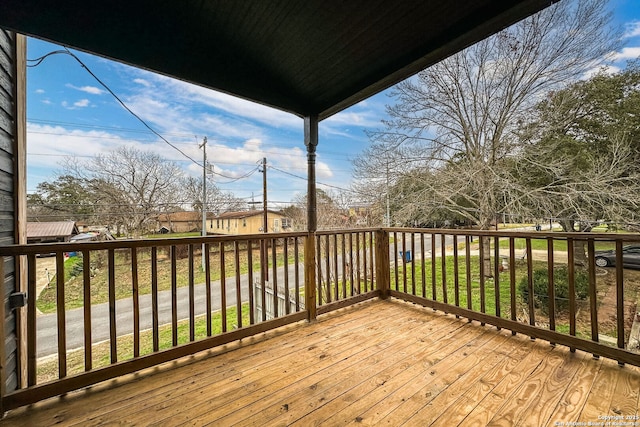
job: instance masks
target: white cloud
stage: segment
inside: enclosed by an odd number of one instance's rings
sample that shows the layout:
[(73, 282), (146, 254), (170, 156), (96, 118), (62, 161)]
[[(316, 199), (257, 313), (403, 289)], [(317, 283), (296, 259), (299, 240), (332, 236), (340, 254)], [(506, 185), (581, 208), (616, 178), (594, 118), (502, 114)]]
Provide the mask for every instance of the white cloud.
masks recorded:
[(144, 79), (138, 78), (137, 78), (133, 80), (133, 82), (146, 87), (151, 87), (152, 85), (150, 82)]
[[(256, 103), (179, 80), (142, 70), (126, 67), (125, 71), (136, 75), (133, 81), (143, 86), (140, 94), (146, 94), (150, 98), (156, 98), (162, 96), (173, 103), (181, 103), (203, 107), (212, 107), (234, 116), (238, 119), (246, 119), (264, 124), (276, 128), (294, 128), (301, 129), (303, 125), (302, 119), (292, 114)], [(149, 93), (144, 92), (145, 87), (150, 89)]]
[(104, 93), (105, 93), (105, 91), (97, 87), (91, 86), (86, 86), (78, 87), (71, 84), (67, 84), (66, 86), (70, 88), (90, 94), (95, 95), (100, 95)]
[(42, 103), (47, 105), (51, 105), (52, 103), (49, 99), (45, 99), (41, 101)]
[(37, 89), (36, 88), (35, 93), (40, 94), (46, 93), (45, 92), (45, 90), (43, 89)]
[(611, 60), (615, 62), (620, 61), (626, 60), (633, 59), (640, 57), (640, 47), (625, 47), (619, 52), (615, 52), (612, 56)]
[(624, 38), (628, 38), (640, 36), (640, 21), (630, 21), (632, 22), (625, 23), (625, 31), (623, 36)]
[(78, 108), (82, 108), (86, 107), (90, 105), (90, 101), (87, 99), (82, 99), (77, 101), (73, 104), (73, 106)]
[(616, 66), (610, 65), (603, 66), (597, 67), (592, 68), (585, 72), (582, 78), (585, 80), (587, 80), (591, 78), (597, 74), (602, 73), (609, 75), (615, 74), (621, 71), (621, 68)]

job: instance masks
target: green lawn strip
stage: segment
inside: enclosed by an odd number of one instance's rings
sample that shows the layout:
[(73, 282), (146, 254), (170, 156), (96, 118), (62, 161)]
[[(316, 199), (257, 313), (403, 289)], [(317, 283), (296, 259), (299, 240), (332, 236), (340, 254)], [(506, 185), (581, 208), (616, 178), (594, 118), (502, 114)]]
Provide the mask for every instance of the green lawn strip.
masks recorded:
[[(38, 363), (37, 371), (38, 383), (57, 379), (58, 373), (58, 360), (54, 357)], [(108, 342), (93, 345), (92, 349), (93, 369), (110, 365), (110, 346)], [(67, 368), (68, 374), (84, 372), (84, 349), (79, 349), (67, 352)], [(118, 360), (123, 361), (133, 358), (133, 335), (117, 337), (117, 346)], [(170, 324), (159, 327), (159, 346), (160, 350), (172, 348), (172, 328)], [(151, 330), (147, 330), (140, 333), (140, 355), (153, 354), (153, 335)], [(190, 330), (189, 321), (185, 320), (178, 323), (178, 345), (189, 343)], [(206, 316), (197, 316), (195, 324), (195, 340), (204, 339), (207, 335)], [(237, 312), (236, 307), (229, 307), (226, 312), (227, 318), (227, 331), (237, 329)], [(219, 311), (212, 314), (212, 335), (222, 334), (222, 315)], [(242, 304), (242, 317), (244, 326), (249, 325), (249, 304)]]
[[(65, 263), (65, 306), (67, 310), (83, 306), (84, 281), (82, 271), (82, 256), (70, 257)], [(108, 271), (106, 251), (91, 252), (91, 263), (95, 273), (91, 280), (91, 301), (93, 305), (108, 302)], [(130, 254), (128, 250), (117, 250), (115, 254), (115, 287), (116, 299), (132, 298), (132, 280)], [(150, 251), (138, 250), (138, 279), (140, 295), (151, 293), (151, 258)], [(162, 247), (158, 249), (157, 270), (159, 291), (169, 290), (171, 286), (171, 262), (167, 247)], [(54, 275), (49, 286), (42, 291), (37, 301), (37, 308), (43, 313), (52, 313), (56, 311), (56, 280)], [(188, 286), (189, 281), (189, 257), (179, 257), (176, 262), (176, 282), (178, 287)], [(218, 252), (212, 252), (210, 257), (211, 281), (220, 280), (221, 265)], [(236, 267), (234, 254), (228, 250), (225, 254), (225, 277), (235, 277)], [(201, 268), (201, 256), (195, 255), (193, 268), (195, 284), (205, 283), (205, 275)], [(246, 249), (240, 251), (239, 264), (240, 275), (248, 273), (247, 253)], [(259, 250), (254, 250), (252, 254), (254, 272), (258, 272), (260, 268)], [(284, 258), (281, 247), (277, 247), (276, 262), (279, 267), (284, 265)], [(293, 248), (289, 248), (288, 257), (289, 268), (292, 269), (295, 262)], [(273, 267), (273, 256), (269, 252), (269, 272)], [(299, 251), (298, 262), (304, 262), (303, 252)]]

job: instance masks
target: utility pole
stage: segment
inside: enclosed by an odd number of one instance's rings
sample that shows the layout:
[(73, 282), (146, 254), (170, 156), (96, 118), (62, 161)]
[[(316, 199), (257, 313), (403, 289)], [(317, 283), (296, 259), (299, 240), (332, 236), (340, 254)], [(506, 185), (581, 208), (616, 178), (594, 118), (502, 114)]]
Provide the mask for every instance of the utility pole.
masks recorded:
[(267, 160), (265, 156), (262, 163), (263, 181), (263, 229), (264, 233), (268, 233), (268, 226), (267, 203)]
[[(202, 145), (201, 143), (198, 148), (203, 148), (203, 190), (201, 212), (202, 210), (202, 230), (201, 235), (205, 238), (207, 234), (206, 231), (206, 215), (207, 193), (206, 187), (207, 175), (207, 161), (206, 150), (207, 138), (206, 135), (203, 139)], [(205, 245), (203, 242), (202, 247), (202, 271), (205, 271)]]
[(390, 227), (391, 226), (390, 215), (390, 205), (389, 184), (389, 162), (387, 158), (386, 167), (386, 222), (386, 227)]
[[(267, 199), (267, 173), (266, 169), (267, 161), (265, 156), (262, 161), (263, 185), (263, 233), (268, 233)], [(263, 289), (266, 285), (266, 281), (270, 280), (269, 279), (268, 262), (268, 244), (266, 239), (261, 241), (261, 278)]]

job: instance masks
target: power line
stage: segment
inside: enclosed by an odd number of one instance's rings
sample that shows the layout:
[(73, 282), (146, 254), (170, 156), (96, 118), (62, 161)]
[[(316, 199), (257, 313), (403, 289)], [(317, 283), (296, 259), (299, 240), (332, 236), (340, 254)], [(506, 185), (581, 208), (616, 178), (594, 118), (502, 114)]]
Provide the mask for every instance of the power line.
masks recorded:
[[(200, 166), (200, 163), (185, 153), (180, 149), (163, 137), (160, 133), (156, 131), (139, 116), (128, 107), (101, 79), (97, 77), (85, 63), (78, 57), (65, 47), (64, 50), (59, 50), (50, 52), (43, 56), (32, 60), (27, 59), (27, 62), (35, 62), (27, 67), (35, 67), (41, 64), (48, 56), (59, 54), (66, 54), (72, 57), (103, 87), (120, 103), (122, 107), (132, 115), (150, 131), (170, 146), (197, 165)], [(202, 165), (203, 168), (206, 168), (206, 165)]]
[[(351, 189), (344, 188), (329, 184), (323, 183), (318, 181), (316, 182), (318, 185), (322, 185), (327, 187), (334, 188), (339, 190), (361, 195), (371, 196), (371, 194)], [(269, 166), (270, 168), (290, 176), (306, 181), (308, 181), (308, 178), (293, 174), (280, 169), (273, 166)]]

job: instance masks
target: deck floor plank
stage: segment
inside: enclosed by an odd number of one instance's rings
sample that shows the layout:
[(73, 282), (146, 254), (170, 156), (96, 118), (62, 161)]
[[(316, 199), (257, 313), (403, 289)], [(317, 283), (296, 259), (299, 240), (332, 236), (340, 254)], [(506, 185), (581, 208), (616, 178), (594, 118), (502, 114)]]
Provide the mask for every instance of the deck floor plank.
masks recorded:
[[(412, 332), (422, 335), (419, 339), (421, 346), (416, 346), (413, 341), (402, 334), (394, 333), (389, 340), (393, 342), (392, 352), (385, 351), (380, 347), (376, 348), (368, 358), (361, 360), (362, 365), (351, 363), (348, 367), (341, 363), (335, 365), (330, 369), (316, 372), (301, 382), (287, 386), (262, 403), (269, 405), (259, 413), (255, 413), (242, 421), (241, 425), (264, 425), (265, 422), (289, 424), (309, 413), (310, 410), (318, 408), (337, 397), (347, 392), (357, 384), (369, 378), (371, 370), (380, 371), (399, 363), (406, 363), (405, 358), (410, 357), (415, 357), (415, 352), (429, 345), (436, 346), (444, 336), (455, 333), (454, 322), (452, 318), (445, 328), (435, 327), (432, 322), (425, 322), (418, 330), (410, 323), (403, 327), (412, 328)], [(336, 381), (337, 376), (340, 380)]]
[(569, 349), (494, 328), (395, 300), (373, 300), (321, 316), (317, 322), (291, 325), (82, 390), (12, 411), (2, 420), (2, 426), (45, 425), (238, 425), (242, 426), (319, 425), (435, 425), (548, 425), (596, 422), (607, 416), (636, 417), (640, 403), (640, 367), (621, 366), (612, 360), (596, 359), (584, 352), (571, 353)]
[(469, 339), (475, 345), (482, 341), (482, 335), (472, 334), (467, 334), (464, 327), (460, 332), (453, 334), (438, 342), (437, 346), (426, 347), (416, 341), (414, 345), (414, 351), (418, 351), (411, 357), (407, 357), (399, 363), (384, 370), (379, 371), (344, 394), (332, 400), (322, 407), (309, 413), (292, 424), (301, 426), (326, 424), (327, 425), (343, 425), (350, 421), (359, 419), (359, 415), (382, 400), (391, 393), (413, 381), (423, 382), (425, 378), (442, 383), (447, 381), (438, 374), (447, 372), (445, 365), (452, 365), (464, 358), (463, 351), (457, 351), (466, 346)]
[[(371, 402), (373, 405), (351, 420), (351, 425), (361, 424), (366, 425), (376, 425), (380, 424), (401, 425), (401, 420), (393, 417), (400, 415), (403, 419), (407, 411), (403, 405), (418, 396), (418, 400), (436, 396), (430, 392), (425, 390), (423, 377), (430, 376), (431, 384), (437, 387), (442, 387), (443, 392), (447, 390), (455, 383), (459, 382), (467, 373), (480, 371), (485, 366), (492, 366), (492, 360), (484, 359), (481, 353), (485, 346), (499, 346), (505, 344), (506, 337), (497, 335), (477, 346), (471, 340), (467, 345), (466, 351), (458, 352), (463, 359), (457, 364), (455, 357), (448, 357), (432, 366), (426, 371), (386, 395), (378, 396), (378, 402)], [(439, 393), (438, 397), (444, 393)]]
[(602, 359), (593, 359), (587, 354), (582, 360), (581, 364), (573, 380), (572, 386), (567, 388), (559, 403), (555, 407), (551, 417), (546, 425), (549, 426), (556, 426), (578, 420), (591, 391), (595, 380), (598, 376), (601, 366)]
[[(483, 397), (493, 389), (498, 381), (517, 367), (529, 350), (518, 341), (526, 338), (508, 336), (507, 345), (501, 346), (498, 351), (493, 352), (476, 368), (463, 375), (457, 382), (426, 405), (431, 409), (431, 414), (422, 409), (422, 416), (435, 420), (433, 426), (444, 426), (458, 425)], [(417, 416), (412, 422), (420, 422)], [(507, 330), (503, 333), (510, 335)]]

